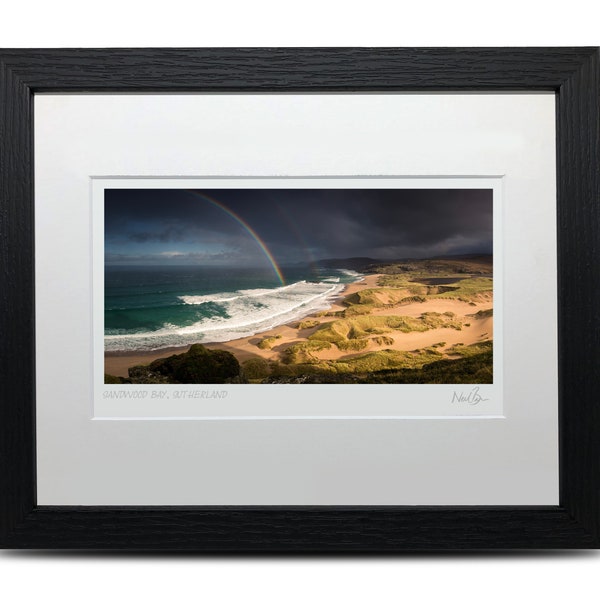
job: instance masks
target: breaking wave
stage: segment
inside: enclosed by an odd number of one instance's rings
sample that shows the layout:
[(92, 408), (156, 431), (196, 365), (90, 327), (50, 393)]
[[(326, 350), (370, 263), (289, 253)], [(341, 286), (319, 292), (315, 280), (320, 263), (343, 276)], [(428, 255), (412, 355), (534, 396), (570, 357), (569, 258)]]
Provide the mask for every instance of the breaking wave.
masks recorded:
[(304, 317), (315, 312), (328, 309), (344, 288), (344, 284), (332, 281), (312, 282), (301, 281), (292, 284), (272, 289), (247, 289), (234, 292), (203, 295), (183, 295), (178, 297), (182, 304), (220, 307), (221, 316), (214, 316), (202, 318), (193, 324), (179, 327), (166, 322), (159, 330), (134, 333), (105, 335), (105, 350), (114, 351), (153, 350), (172, 346), (176, 347), (198, 342), (223, 342), (255, 334)]

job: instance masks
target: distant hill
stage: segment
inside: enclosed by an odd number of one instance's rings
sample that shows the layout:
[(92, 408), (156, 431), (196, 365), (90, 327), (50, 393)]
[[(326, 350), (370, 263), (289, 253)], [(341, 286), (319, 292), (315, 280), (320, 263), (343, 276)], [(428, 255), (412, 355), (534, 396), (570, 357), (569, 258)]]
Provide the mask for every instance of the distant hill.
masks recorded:
[(426, 272), (429, 274), (452, 274), (493, 275), (493, 259), (492, 255), (456, 255), (452, 256), (440, 257), (421, 259), (408, 259), (393, 261), (389, 261), (370, 266), (366, 272), (374, 273), (393, 274), (397, 274), (415, 272)]
[(367, 257), (351, 257), (347, 258), (336, 258), (319, 260), (312, 264), (315, 266), (325, 268), (350, 269), (360, 271), (367, 267), (385, 262), (381, 260)]
[(419, 259), (407, 258), (402, 258), (391, 260), (385, 260), (366, 257), (354, 257), (318, 260), (312, 265), (326, 268), (349, 269), (369, 273), (382, 273), (391, 274), (416, 271), (477, 274), (493, 274), (493, 256), (486, 254), (467, 254), (460, 255), (439, 256)]

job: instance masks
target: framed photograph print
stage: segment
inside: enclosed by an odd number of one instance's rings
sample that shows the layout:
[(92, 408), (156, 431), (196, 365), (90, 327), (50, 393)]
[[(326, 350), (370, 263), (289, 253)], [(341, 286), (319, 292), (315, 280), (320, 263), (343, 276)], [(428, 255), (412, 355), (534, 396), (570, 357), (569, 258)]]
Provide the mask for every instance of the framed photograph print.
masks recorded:
[(597, 48), (448, 48), (206, 49), (0, 50), (0, 404), (0, 540), (2, 547), (229, 552), (389, 552), (427, 550), (594, 548), (600, 546), (600, 418), (598, 361), (600, 149), (600, 55)]

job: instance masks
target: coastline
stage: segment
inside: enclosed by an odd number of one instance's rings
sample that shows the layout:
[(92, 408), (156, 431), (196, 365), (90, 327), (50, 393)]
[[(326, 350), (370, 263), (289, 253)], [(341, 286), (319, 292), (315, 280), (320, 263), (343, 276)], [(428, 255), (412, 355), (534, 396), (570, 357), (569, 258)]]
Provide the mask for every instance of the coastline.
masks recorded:
[[(313, 318), (319, 313), (317, 312), (308, 314), (300, 319), (295, 318), (289, 322), (252, 335), (225, 342), (199, 342), (208, 348), (228, 350), (233, 353), (240, 362), (259, 356), (267, 357), (271, 356), (272, 352), (266, 352), (257, 347), (256, 343), (263, 339), (263, 337), (280, 335), (291, 343), (300, 339), (304, 339), (308, 334), (298, 336), (307, 330), (298, 330), (294, 325), (300, 321)], [(112, 351), (104, 353), (105, 361), (105, 372), (118, 376), (127, 377), (129, 367), (148, 364), (157, 359), (188, 351), (192, 343), (180, 346), (171, 346), (155, 350), (123, 351)], [(361, 280), (347, 284), (328, 310), (332, 311), (344, 309), (343, 301), (345, 297), (357, 291), (367, 285), (375, 285), (379, 275), (364, 275)], [(333, 320), (333, 316), (329, 318), (323, 317), (322, 322)]]
[[(372, 310), (374, 315), (390, 315), (418, 317), (424, 313), (433, 311), (441, 313), (451, 312), (469, 324), (467, 329), (459, 330), (450, 328), (413, 331), (409, 333), (397, 332), (392, 333), (393, 349), (410, 351), (442, 342), (449, 345), (458, 344), (470, 344), (493, 339), (493, 317), (476, 318), (472, 315), (478, 311), (492, 309), (493, 303), (491, 298), (471, 303), (451, 298), (434, 298), (424, 302), (403, 304), (387, 305)], [(320, 325), (337, 319), (337, 316), (326, 316), (320, 311), (253, 335), (225, 342), (211, 342), (203, 343), (207, 348), (226, 350), (232, 353), (240, 363), (252, 358), (279, 359), (282, 351), (300, 341), (305, 341)], [(116, 376), (127, 377), (129, 368), (138, 365), (146, 365), (157, 359), (185, 352), (191, 344), (182, 346), (172, 347), (149, 351), (119, 351), (105, 352), (105, 372)], [(332, 313), (342, 311), (347, 307), (343, 302), (345, 298), (361, 290), (377, 287), (377, 282), (381, 275), (365, 275), (361, 280), (348, 284), (326, 312)], [(319, 353), (321, 359), (337, 359), (358, 354), (355, 350), (343, 351), (334, 346)], [(312, 327), (299, 328), (297, 323), (312, 320), (319, 322)], [(261, 348), (257, 345), (265, 338), (273, 338), (273, 345)], [(382, 348), (369, 346), (363, 352)]]

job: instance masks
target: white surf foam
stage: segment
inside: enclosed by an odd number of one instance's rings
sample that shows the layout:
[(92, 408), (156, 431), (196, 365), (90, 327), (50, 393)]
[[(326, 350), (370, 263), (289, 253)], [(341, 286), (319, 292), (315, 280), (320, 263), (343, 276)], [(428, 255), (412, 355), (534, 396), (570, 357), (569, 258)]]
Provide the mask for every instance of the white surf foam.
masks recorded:
[(347, 276), (350, 277), (354, 278), (355, 281), (362, 281), (364, 280), (364, 276), (360, 273), (353, 270), (347, 269), (337, 269), (338, 271)]
[(274, 289), (241, 290), (232, 294), (220, 294), (197, 296), (181, 296), (182, 301), (188, 304), (202, 304), (208, 302), (225, 302), (226, 317), (213, 317), (202, 320), (189, 326), (178, 328), (166, 322), (158, 331), (132, 334), (105, 336), (105, 349), (109, 351), (145, 350), (176, 346), (182, 346), (197, 342), (222, 342), (249, 336), (304, 317), (309, 314), (329, 308), (333, 300), (343, 289), (345, 285), (323, 282), (317, 283), (302, 281), (297, 283)]
[(272, 289), (254, 289), (242, 290), (231, 293), (224, 293), (205, 295), (190, 295), (180, 296), (179, 299), (186, 304), (194, 305), (198, 305), (211, 302), (216, 303), (231, 302), (239, 299), (264, 296), (284, 293), (306, 283), (306, 281), (301, 281), (296, 283)]

